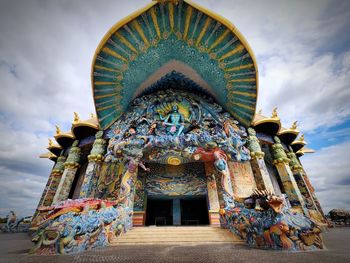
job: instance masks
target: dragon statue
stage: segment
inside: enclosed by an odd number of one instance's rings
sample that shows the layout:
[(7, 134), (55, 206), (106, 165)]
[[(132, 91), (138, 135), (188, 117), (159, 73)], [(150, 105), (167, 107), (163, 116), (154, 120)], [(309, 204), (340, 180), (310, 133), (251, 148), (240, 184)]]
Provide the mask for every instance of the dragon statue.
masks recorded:
[(104, 200), (87, 198), (87, 199), (68, 200), (51, 207), (43, 207), (40, 209), (49, 211), (40, 223), (36, 226), (37, 228), (32, 237), (35, 246), (31, 249), (31, 253), (42, 254), (61, 254), (78, 253), (93, 248), (106, 246), (115, 238), (131, 228), (131, 220), (132, 212), (129, 208), (114, 201), (108, 201)]
[(229, 210), (220, 209), (221, 218), (221, 222), (223, 226), (239, 236), (251, 247), (279, 250), (302, 251), (306, 251), (324, 249), (324, 246), (320, 227), (309, 218), (300, 213), (294, 212), (284, 206), (284, 199), (265, 190), (255, 190), (252, 195), (244, 200), (236, 201), (236, 208)]

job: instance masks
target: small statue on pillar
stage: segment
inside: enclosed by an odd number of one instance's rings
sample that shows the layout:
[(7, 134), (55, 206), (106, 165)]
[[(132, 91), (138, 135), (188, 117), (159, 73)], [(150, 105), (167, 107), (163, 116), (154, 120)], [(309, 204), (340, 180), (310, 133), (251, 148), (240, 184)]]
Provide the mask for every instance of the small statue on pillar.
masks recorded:
[(276, 136), (274, 138), (275, 143), (276, 144), (272, 145), (272, 152), (274, 160), (273, 163), (274, 164), (282, 163), (289, 164), (290, 159), (287, 156), (285, 152), (282, 144), (281, 143), (280, 139)]
[(75, 140), (73, 143), (68, 155), (67, 160), (64, 165), (66, 169), (67, 168), (77, 168), (79, 167), (79, 163), (81, 154), (81, 150), (78, 146), (79, 142), (78, 140)]
[(256, 131), (252, 128), (248, 128), (248, 135), (249, 133), (248, 140), (248, 149), (249, 147), (251, 157), (254, 158), (260, 159), (264, 157), (264, 153), (262, 152), (258, 138), (256, 136)]
[(95, 136), (95, 141), (94, 141), (92, 149), (88, 158), (89, 161), (93, 161), (97, 162), (98, 161), (102, 161), (105, 153), (106, 145), (106, 141), (107, 140), (103, 139), (103, 131), (98, 131)]

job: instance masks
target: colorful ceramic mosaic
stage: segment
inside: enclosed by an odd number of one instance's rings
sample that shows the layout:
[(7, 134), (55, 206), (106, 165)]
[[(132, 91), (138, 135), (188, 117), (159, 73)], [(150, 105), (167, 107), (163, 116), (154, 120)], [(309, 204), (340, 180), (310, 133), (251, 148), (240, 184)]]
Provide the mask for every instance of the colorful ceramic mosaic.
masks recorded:
[(236, 208), (230, 211), (226, 211), (221, 214), (221, 222), (225, 227), (242, 238), (250, 247), (279, 250), (302, 251), (317, 250), (325, 248), (324, 246), (321, 234), (321, 229), (312, 221), (301, 213), (294, 213), (290, 210), (285, 208), (279, 213), (277, 213), (270, 208), (264, 211), (259, 211), (255, 209), (247, 209), (244, 204), (236, 203)]
[(131, 228), (132, 211), (127, 207), (114, 203), (97, 199), (82, 199), (78, 200), (69, 200), (50, 208), (50, 212), (47, 217), (39, 226), (32, 236), (32, 240), (35, 244), (30, 253), (43, 254), (68, 254), (81, 252), (90, 249), (98, 247), (106, 246), (115, 238)]
[[(162, 85), (158, 81), (162, 78), (176, 87), (184, 77), (190, 81), (192, 85), (186, 85), (187, 90), (201, 89), (215, 97), (220, 104), (244, 125), (249, 126), (254, 115), (257, 95), (257, 69), (254, 57), (244, 38), (232, 24), (221, 18), (219, 20), (206, 10), (185, 1), (180, 1), (178, 6), (171, 2), (165, 4), (153, 3), (112, 28), (101, 42), (97, 50), (93, 64), (93, 84), (94, 98), (98, 117), (102, 128), (110, 126), (126, 109), (133, 98), (149, 88), (158, 89), (157, 85)], [(168, 74), (174, 70), (181, 74)]]

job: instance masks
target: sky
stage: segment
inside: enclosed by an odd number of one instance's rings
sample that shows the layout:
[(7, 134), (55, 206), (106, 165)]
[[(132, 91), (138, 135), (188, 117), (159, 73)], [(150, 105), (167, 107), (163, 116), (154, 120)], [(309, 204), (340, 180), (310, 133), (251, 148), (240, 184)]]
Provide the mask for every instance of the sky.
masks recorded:
[[(73, 112), (77, 111), (82, 119), (87, 118), (94, 109), (90, 79), (91, 63), (97, 45), (111, 26), (127, 15), (148, 4), (151, 0), (59, 0), (0, 0), (0, 209), (0, 216), (5, 216), (11, 209), (22, 215), (31, 215), (36, 207), (53, 165), (51, 161), (37, 157), (46, 151), (48, 140), (55, 132), (55, 124), (59, 124), (62, 130), (69, 130), (73, 119)], [(317, 153), (305, 155), (301, 159), (323, 208), (327, 212), (333, 208), (350, 208), (350, 33), (350, 1), (344, 0), (276, 0), (252, 1), (196, 0), (195, 2), (223, 16), (232, 22), (245, 37), (256, 55), (259, 71), (259, 86), (258, 107), (265, 115), (269, 116), (276, 105), (284, 127), (289, 127), (293, 121), (298, 120), (300, 130), (304, 133), (309, 147), (315, 149)]]

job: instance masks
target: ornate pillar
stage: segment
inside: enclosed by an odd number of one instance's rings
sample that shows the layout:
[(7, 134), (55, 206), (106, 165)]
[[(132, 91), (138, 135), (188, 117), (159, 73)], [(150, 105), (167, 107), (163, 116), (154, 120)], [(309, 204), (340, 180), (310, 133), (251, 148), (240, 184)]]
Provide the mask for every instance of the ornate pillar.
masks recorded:
[(139, 161), (134, 159), (130, 159), (128, 165), (127, 163), (127, 168), (126, 172), (122, 175), (121, 182), (120, 193), (119, 191), (118, 201), (131, 208), (133, 207), (135, 190), (135, 185), (137, 178), (137, 176)]
[(88, 158), (89, 162), (85, 173), (83, 183), (79, 194), (79, 198), (88, 198), (94, 196), (94, 188), (97, 187), (97, 182), (99, 173), (106, 149), (106, 140), (102, 139), (103, 134), (103, 130), (96, 133), (95, 138), (92, 149)]
[(264, 160), (264, 152), (262, 152), (258, 138), (256, 137), (256, 133), (254, 129), (252, 128), (248, 128), (249, 137), (248, 138), (248, 147), (250, 151), (251, 158), (251, 165), (254, 172), (256, 182), (259, 190), (267, 190), (272, 193), (275, 193), (273, 186), (273, 184), (270, 177)]
[(52, 177), (52, 179), (50, 183), (50, 185), (47, 192), (42, 205), (45, 206), (50, 206), (52, 203), (60, 181), (64, 170), (64, 164), (67, 158), (61, 155), (58, 159), (51, 173), (50, 177)]
[(322, 210), (319, 205), (318, 201), (313, 192), (314, 191), (310, 183), (307, 178), (306, 174), (295, 153), (291, 151), (291, 152), (287, 154), (288, 158), (290, 159), (290, 163), (289, 164), (294, 176), (301, 193), (304, 198), (306, 205), (307, 209), (309, 210), (309, 214), (311, 218), (320, 223), (325, 223), (325, 217)]
[(33, 219), (36, 217), (39, 211), (38, 208), (41, 206), (50, 206), (52, 202), (54, 196), (63, 171), (64, 170), (64, 166), (63, 165), (66, 159), (63, 155), (59, 156), (51, 172), (38, 205), (37, 209), (33, 215)]
[(322, 215), (325, 220), (326, 218), (326, 217), (318, 200), (318, 199), (315, 194), (315, 191), (309, 180), (307, 175), (304, 169), (305, 168), (301, 168), (303, 169), (302, 177), (303, 176), (304, 181), (306, 184), (311, 194), (317, 209), (321, 215)]
[(225, 153), (220, 149), (216, 149), (213, 154), (214, 158), (215, 158), (214, 165), (216, 169), (219, 173), (221, 176), (221, 184), (222, 196), (224, 203), (225, 209), (230, 209), (234, 208), (235, 204), (234, 203), (234, 196), (232, 183), (230, 174), (230, 170), (227, 161), (227, 157)]
[(309, 215), (307, 210), (305, 206), (305, 203), (299, 189), (289, 165), (290, 160), (285, 152), (280, 140), (276, 135), (274, 138), (275, 143), (272, 147), (273, 163), (277, 169), (279, 175), (285, 191), (291, 204), (293, 208), (305, 213), (305, 215)]
[(209, 162), (205, 162), (205, 169), (207, 180), (207, 190), (208, 200), (209, 204), (208, 205), (210, 225), (215, 226), (220, 226), (220, 217), (219, 212), (220, 206), (218, 194), (218, 191), (216, 183), (215, 174), (215, 170), (213, 164)]
[(75, 175), (80, 165), (79, 164), (81, 154), (81, 150), (78, 146), (79, 141), (77, 139), (72, 145), (71, 150), (70, 148), (69, 154), (65, 163), (64, 164), (64, 168), (65, 168), (60, 181), (55, 195), (53, 199), (53, 204), (56, 204), (61, 201), (67, 200)]

